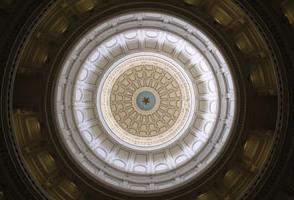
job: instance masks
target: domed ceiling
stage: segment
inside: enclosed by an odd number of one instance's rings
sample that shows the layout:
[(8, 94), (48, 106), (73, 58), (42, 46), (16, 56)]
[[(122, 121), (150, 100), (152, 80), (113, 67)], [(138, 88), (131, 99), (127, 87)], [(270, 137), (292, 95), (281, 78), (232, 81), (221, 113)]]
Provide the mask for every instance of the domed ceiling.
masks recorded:
[(8, 194), (15, 198), (7, 199), (106, 200), (184, 200), (232, 200), (271, 199), (283, 179), (288, 180), (281, 185), (291, 185), (290, 161), (294, 154), (293, 149), (292, 122), (294, 111), (290, 104), (294, 96), (290, 86), (294, 84), (291, 55), (291, 42), (292, 2), (285, 0), (281, 3), (269, 4), (283, 6), (283, 17), (277, 18), (275, 13), (269, 11), (263, 0), (254, 1), (192, 0), (142, 0), (138, 1), (126, 0), (61, 0), (35, 1), (5, 0), (4, 2), (16, 1), (4, 13), (1, 6), (7, 3), (0, 2), (0, 28), (4, 27), (1, 21), (6, 12), (13, 11), (14, 19), (7, 18), (7, 29), (0, 41), (0, 62), (4, 67), (1, 89), (0, 180), (0, 199)]
[(64, 62), (56, 88), (56, 112), (60, 131), (65, 143), (77, 162), (100, 181), (106, 182), (112, 186), (132, 192), (157, 192), (175, 187), (194, 178), (213, 162), (220, 153), (230, 134), (235, 112), (235, 95), (234, 86), (229, 68), (222, 54), (210, 39), (196, 27), (181, 19), (164, 13), (148, 12), (143, 11), (135, 13), (126, 13), (114, 18), (108, 19), (94, 27), (82, 37), (83, 39), (74, 46)]

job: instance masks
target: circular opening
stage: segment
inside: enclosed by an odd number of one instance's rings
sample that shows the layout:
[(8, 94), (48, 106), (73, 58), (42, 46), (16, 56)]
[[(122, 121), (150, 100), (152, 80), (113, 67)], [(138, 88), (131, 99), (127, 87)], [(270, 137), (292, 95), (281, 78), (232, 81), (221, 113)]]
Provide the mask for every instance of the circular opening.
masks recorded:
[[(123, 145), (136, 150), (148, 151), (157, 149), (161, 149), (171, 144), (185, 133), (187, 126), (191, 126), (192, 118), (195, 112), (195, 97), (192, 83), (188, 76), (181, 66), (166, 56), (157, 53), (145, 52), (133, 53), (120, 59), (112, 65), (104, 75), (100, 83), (97, 96), (98, 105), (98, 114), (103, 125), (107, 132), (112, 135), (115, 140)], [(143, 91), (147, 91), (155, 95), (156, 103), (153, 108), (147, 111), (140, 108), (137, 103), (137, 96)]]

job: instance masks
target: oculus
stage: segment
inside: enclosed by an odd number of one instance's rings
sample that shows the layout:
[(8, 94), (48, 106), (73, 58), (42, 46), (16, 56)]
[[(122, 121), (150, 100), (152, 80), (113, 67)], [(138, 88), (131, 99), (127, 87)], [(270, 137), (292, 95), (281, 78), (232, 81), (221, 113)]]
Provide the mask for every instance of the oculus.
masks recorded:
[[(152, 147), (167, 145), (170, 140), (174, 140), (182, 135), (186, 126), (191, 122), (194, 111), (195, 97), (192, 84), (184, 70), (169, 58), (159, 54), (144, 52), (132, 54), (123, 58), (109, 68), (101, 82), (98, 93), (98, 113), (100, 113), (101, 120), (106, 129), (117, 136), (118, 141), (122, 140), (134, 146), (139, 146), (143, 149), (148, 150)], [(143, 103), (144, 98), (148, 100), (147, 104)]]

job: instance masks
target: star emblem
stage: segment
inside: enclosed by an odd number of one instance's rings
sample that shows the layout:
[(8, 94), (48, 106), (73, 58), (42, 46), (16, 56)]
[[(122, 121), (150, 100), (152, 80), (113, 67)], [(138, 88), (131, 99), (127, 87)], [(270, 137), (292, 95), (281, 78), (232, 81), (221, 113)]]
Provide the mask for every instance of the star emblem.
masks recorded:
[(149, 103), (150, 103), (150, 101), (148, 97), (144, 97), (142, 101), (145, 105)]

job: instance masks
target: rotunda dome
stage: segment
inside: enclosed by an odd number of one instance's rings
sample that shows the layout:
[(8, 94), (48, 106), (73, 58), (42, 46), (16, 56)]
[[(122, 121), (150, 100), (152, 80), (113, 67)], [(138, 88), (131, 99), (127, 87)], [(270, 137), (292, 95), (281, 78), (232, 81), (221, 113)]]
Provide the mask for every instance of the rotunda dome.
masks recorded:
[(55, 101), (56, 117), (60, 132), (65, 144), (75, 159), (85, 170), (99, 181), (121, 190), (135, 192), (153, 193), (169, 190), (192, 180), (213, 163), (221, 152), (229, 137), (234, 119), (236, 98), (233, 80), (229, 67), (221, 52), (209, 37), (197, 27), (182, 19), (166, 13), (146, 11), (142, 12), (127, 12), (98, 24), (84, 35), (80, 41), (73, 47), (63, 64), (56, 88)]

